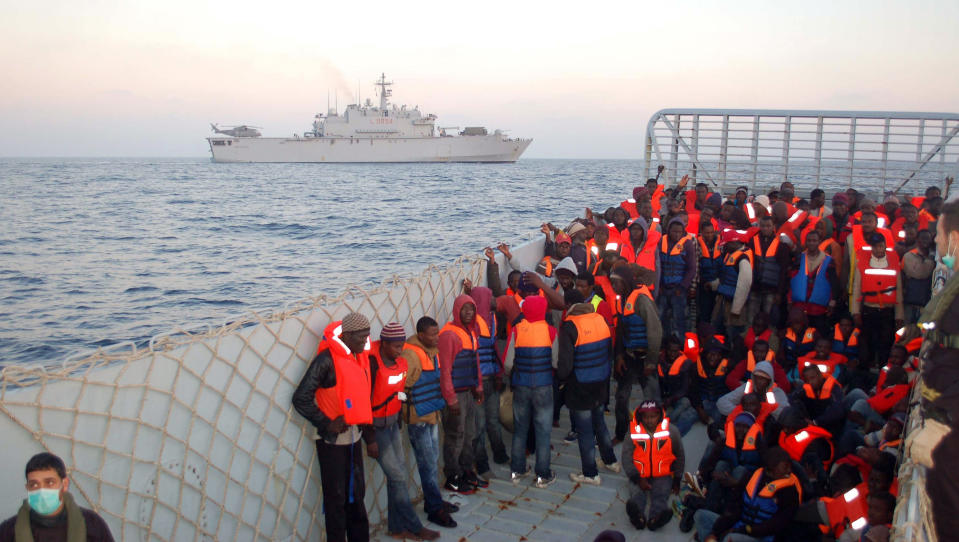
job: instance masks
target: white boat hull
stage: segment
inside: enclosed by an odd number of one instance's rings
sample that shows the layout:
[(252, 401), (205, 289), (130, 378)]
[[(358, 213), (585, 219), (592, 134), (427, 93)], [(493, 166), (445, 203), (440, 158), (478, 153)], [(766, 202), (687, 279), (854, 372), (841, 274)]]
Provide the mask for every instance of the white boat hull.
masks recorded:
[(331, 137), (311, 138), (284, 138), (262, 137), (253, 138), (215, 137), (208, 138), (214, 162), (235, 163), (317, 163), (321, 162), (338, 163), (456, 162), (516, 162), (531, 142), (531, 139), (510, 139), (497, 135), (481, 136), (385, 138), (335, 138)]

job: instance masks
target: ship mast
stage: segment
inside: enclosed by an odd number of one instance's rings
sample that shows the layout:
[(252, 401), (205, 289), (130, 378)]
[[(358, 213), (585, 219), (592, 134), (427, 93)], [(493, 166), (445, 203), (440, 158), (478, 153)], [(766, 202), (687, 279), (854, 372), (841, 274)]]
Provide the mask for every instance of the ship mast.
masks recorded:
[(385, 73), (382, 73), (380, 78), (375, 84), (380, 87), (380, 109), (385, 111), (388, 107), (388, 98), (391, 97), (391, 90), (386, 88), (394, 83), (390, 82), (387, 82), (385, 78)]

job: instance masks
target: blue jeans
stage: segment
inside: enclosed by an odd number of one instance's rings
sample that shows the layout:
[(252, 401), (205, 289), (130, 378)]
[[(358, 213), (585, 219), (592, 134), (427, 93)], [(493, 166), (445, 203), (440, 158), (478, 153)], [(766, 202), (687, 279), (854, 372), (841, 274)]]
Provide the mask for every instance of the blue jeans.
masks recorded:
[[(696, 510), (694, 517), (694, 523), (699, 540), (705, 540), (711, 532), (716, 521), (720, 516), (720, 514), (704, 509)], [(738, 533), (730, 533), (721, 539), (724, 542), (752, 542), (760, 540), (760, 539), (744, 534)]]
[(421, 485), (424, 495), (424, 507), (427, 514), (432, 514), (442, 510), (443, 502), (438, 482), (439, 439), (438, 434), (438, 428), (436, 424), (420, 423), (407, 425), (409, 438), (417, 465)]
[(697, 411), (692, 407), (691, 403), (687, 397), (683, 397), (672, 405), (667, 414), (671, 423), (675, 424), (680, 431), (683, 437), (690, 431), (692, 427), (699, 419)]
[(407, 488), (409, 484), (405, 467), (406, 460), (400, 436), (400, 430), (397, 423), (392, 423), (383, 428), (377, 428), (375, 435), (379, 450), (379, 455), (377, 459), (387, 479), (388, 513), (388, 530), (392, 533), (407, 531), (414, 533), (419, 532), (423, 525), (413, 509)]
[(573, 427), (577, 434), (583, 474), (588, 477), (592, 477), (598, 474), (595, 458), (595, 448), (594, 444), (598, 444), (603, 462), (608, 465), (616, 462), (616, 457), (613, 449), (610, 435), (604, 419), (604, 408), (602, 404), (590, 410), (569, 410), (573, 420)]
[(750, 475), (757, 469), (754, 467), (748, 467), (741, 465), (733, 468), (728, 461), (720, 460), (716, 464), (712, 472), (712, 477), (707, 487), (705, 502), (705, 508), (712, 511), (720, 512), (723, 504), (730, 498), (734, 498), (738, 496), (737, 488), (724, 488), (715, 475), (724, 471), (740, 482), (746, 476)]
[(713, 421), (713, 423), (721, 422), (724, 418), (719, 411), (716, 402), (711, 400), (703, 399), (702, 401), (702, 405), (707, 414)]
[(534, 428), (536, 453), (535, 470), (536, 475), (545, 478), (550, 476), (550, 435), (552, 427), (553, 407), (553, 385), (533, 387), (519, 386), (513, 387), (513, 411), (514, 425), (511, 460), (511, 471), (518, 473), (526, 472), (526, 440), (530, 425)]
[[(686, 308), (688, 300), (686, 290), (677, 285), (664, 287), (657, 299), (657, 306), (662, 324), (663, 337), (667, 337), (672, 334), (679, 338), (684, 337), (686, 330)], [(681, 291), (677, 296), (677, 290)]]

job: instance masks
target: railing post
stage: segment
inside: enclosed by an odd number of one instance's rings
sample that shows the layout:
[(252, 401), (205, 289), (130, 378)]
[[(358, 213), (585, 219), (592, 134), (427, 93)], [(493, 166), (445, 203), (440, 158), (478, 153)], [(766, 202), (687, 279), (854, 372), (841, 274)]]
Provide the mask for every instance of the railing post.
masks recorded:
[(881, 175), (881, 191), (883, 195), (885, 193), (885, 189), (887, 174), (887, 166), (890, 128), (891, 119), (887, 117), (884, 123), (884, 131), (882, 143)]
[[(788, 181), (789, 172), (790, 156), (791, 126), (792, 116), (786, 116), (785, 121), (783, 138), (783, 159), (784, 165), (782, 182)], [(752, 187), (751, 185), (751, 190), (755, 190), (755, 181)]]
[[(694, 163), (698, 161), (699, 143), (700, 114), (694, 114), (693, 117), (692, 140), (692, 146), (693, 160), (690, 160)], [(692, 175), (692, 179), (695, 184), (697, 181), (698, 168), (693, 168)]]
[(817, 128), (815, 144), (815, 155), (816, 171), (815, 176), (817, 189), (821, 183), (822, 153), (822, 144), (823, 120), (823, 116), (819, 115), (817, 118)]
[(855, 163), (855, 148), (857, 125), (857, 120), (854, 116), (850, 122), (850, 128), (847, 159), (848, 163), (848, 176), (847, 189), (852, 187), (853, 183), (853, 178)]
[(760, 127), (760, 116), (755, 114), (753, 122), (753, 132), (751, 153), (752, 169), (752, 182), (754, 186), (757, 180), (758, 164), (758, 151)]
[(729, 115), (724, 113), (723, 119), (719, 160), (719, 170), (718, 174), (721, 180), (722, 185), (724, 186), (727, 173), (727, 169), (726, 165), (727, 161), (728, 141), (729, 119)]

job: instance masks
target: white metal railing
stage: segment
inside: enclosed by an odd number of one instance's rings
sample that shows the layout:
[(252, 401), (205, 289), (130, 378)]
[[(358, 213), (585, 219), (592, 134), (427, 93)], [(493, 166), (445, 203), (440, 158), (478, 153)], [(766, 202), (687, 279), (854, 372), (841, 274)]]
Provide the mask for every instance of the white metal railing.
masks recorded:
[(959, 113), (935, 113), (737, 109), (663, 109), (651, 116), (647, 127), (645, 147), (646, 177), (654, 177), (658, 165), (666, 166), (667, 179), (689, 174), (691, 180), (723, 189), (744, 185), (765, 188), (790, 180), (799, 189), (814, 188), (835, 189), (861, 187), (870, 192), (898, 192), (904, 188), (913, 194), (931, 186), (941, 186), (945, 177), (954, 177), (959, 170)]

